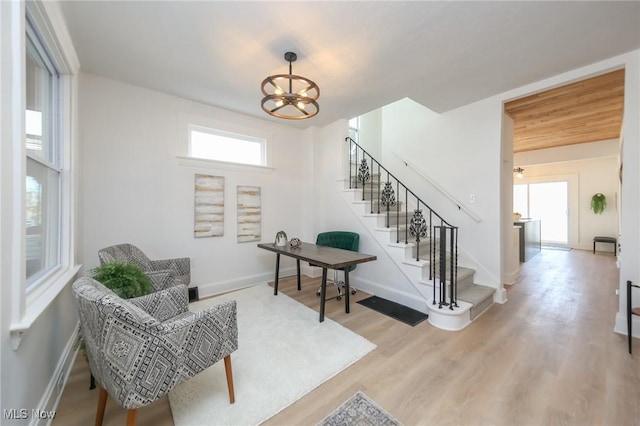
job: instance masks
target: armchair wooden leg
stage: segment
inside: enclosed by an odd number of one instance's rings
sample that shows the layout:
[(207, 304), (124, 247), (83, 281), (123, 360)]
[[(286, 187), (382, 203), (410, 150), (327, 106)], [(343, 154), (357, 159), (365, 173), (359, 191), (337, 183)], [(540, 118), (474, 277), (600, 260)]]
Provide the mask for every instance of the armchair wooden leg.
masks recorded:
[(135, 426), (136, 422), (136, 418), (137, 410), (135, 409), (129, 409), (127, 415), (127, 426)]
[(230, 402), (232, 405), (235, 401), (235, 398), (233, 382), (231, 359), (230, 355), (227, 355), (224, 359), (226, 376), (227, 380), (228, 388)]
[(95, 421), (95, 426), (102, 426), (106, 403), (108, 394), (104, 387), (100, 387), (98, 403)]

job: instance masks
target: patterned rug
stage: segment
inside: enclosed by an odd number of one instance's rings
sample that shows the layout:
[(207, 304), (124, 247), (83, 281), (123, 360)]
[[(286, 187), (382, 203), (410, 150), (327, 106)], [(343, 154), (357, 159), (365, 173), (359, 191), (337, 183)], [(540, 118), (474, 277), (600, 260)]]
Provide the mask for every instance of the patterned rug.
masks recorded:
[(402, 424), (374, 402), (361, 392), (358, 392), (339, 407), (332, 413), (319, 423), (318, 426), (401, 426)]
[(235, 299), (237, 303), (239, 344), (238, 350), (231, 354), (236, 402), (229, 404), (223, 361), (218, 363), (177, 387), (168, 395), (175, 426), (216, 425), (248, 426), (260, 424), (287, 407), (373, 350), (377, 346), (328, 318), (321, 324), (318, 320), (318, 313), (281, 293), (277, 296), (273, 296), (273, 290), (267, 283), (190, 304), (190, 310), (199, 311), (222, 300)]

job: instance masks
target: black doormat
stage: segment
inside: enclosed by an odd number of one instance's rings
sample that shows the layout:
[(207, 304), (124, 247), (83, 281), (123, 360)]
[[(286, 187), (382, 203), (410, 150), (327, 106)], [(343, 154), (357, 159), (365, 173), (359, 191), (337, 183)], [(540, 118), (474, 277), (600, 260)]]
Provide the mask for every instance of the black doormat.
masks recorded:
[(402, 322), (409, 325), (414, 326), (428, 318), (428, 315), (421, 312), (397, 303), (376, 296), (372, 296), (368, 298), (360, 300), (357, 303), (376, 311)]

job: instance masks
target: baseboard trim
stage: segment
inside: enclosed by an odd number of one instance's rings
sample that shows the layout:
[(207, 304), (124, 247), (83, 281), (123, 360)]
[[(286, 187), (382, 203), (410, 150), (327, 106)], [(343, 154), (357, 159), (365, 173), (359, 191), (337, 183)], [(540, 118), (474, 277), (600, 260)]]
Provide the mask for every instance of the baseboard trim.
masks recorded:
[[(256, 285), (260, 283), (273, 281), (275, 278), (274, 272), (267, 272), (269, 273), (264, 273), (246, 276), (236, 279), (218, 282), (203, 284), (198, 284), (199, 294), (200, 299), (213, 296), (240, 289)], [(280, 268), (279, 277), (284, 278), (296, 275), (297, 271), (295, 266), (292, 267)]]
[(52, 415), (54, 416), (70, 374), (78, 351), (76, 344), (78, 337), (79, 328), (76, 327), (66, 345), (61, 357), (60, 358), (48, 385), (38, 405), (41, 414), (47, 418), (40, 418), (32, 415), (29, 425), (33, 426), (45, 424), (50, 425), (53, 419)]

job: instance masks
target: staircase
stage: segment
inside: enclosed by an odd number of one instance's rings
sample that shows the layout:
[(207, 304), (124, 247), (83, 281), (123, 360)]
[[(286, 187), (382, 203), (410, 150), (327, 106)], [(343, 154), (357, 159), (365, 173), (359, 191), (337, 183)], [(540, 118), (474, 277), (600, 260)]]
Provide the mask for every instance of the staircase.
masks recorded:
[(493, 304), (494, 288), (474, 283), (475, 270), (458, 265), (458, 246), (457, 242), (458, 228), (449, 224), (396, 178), (352, 139), (347, 138), (350, 148), (350, 176), (341, 189), (343, 199), (418, 292), (424, 298), (430, 324), (448, 330), (461, 330)]

